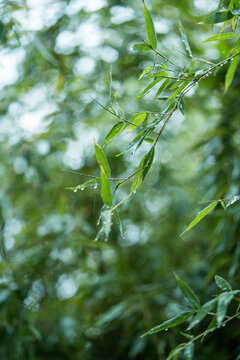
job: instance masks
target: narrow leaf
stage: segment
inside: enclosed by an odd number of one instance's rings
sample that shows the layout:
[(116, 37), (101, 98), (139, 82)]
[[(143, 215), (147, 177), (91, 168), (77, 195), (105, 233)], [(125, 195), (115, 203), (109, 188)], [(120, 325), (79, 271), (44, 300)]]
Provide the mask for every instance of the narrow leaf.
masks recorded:
[(94, 188), (100, 184), (100, 178), (98, 177), (96, 178), (95, 178), (86, 182), (75, 187), (68, 187), (65, 189), (71, 190), (75, 192), (77, 192), (77, 190), (84, 190), (86, 188), (90, 187), (94, 187)]
[(200, 301), (196, 294), (193, 291), (177, 274), (174, 274), (179, 287), (181, 291), (183, 296), (185, 299), (193, 309), (197, 310), (200, 309)]
[(107, 178), (105, 171), (102, 165), (100, 166), (101, 170), (101, 196), (103, 201), (107, 206), (111, 207), (112, 205), (113, 200), (112, 198), (111, 191), (108, 179)]
[(239, 59), (240, 56), (238, 55), (239, 56), (235, 56), (231, 62), (228, 68), (225, 79), (225, 93), (228, 90), (233, 80), (237, 67)]
[(133, 101), (134, 101), (142, 97), (154, 86), (159, 82), (163, 79), (162, 78), (158, 78), (151, 83), (136, 97), (135, 97)]
[(180, 355), (179, 354), (183, 349), (185, 345), (184, 343), (182, 344), (180, 344), (170, 352), (166, 360), (170, 360), (174, 358), (176, 359), (176, 356)]
[(110, 141), (116, 136), (122, 132), (123, 130), (124, 124), (121, 120), (121, 122), (119, 122), (113, 126), (107, 135), (104, 141), (103, 145), (104, 145)]
[(216, 35), (209, 38), (204, 41), (205, 42), (209, 42), (213, 41), (224, 40), (232, 38), (238, 36), (238, 34), (230, 33), (224, 33), (222, 34)]
[(194, 351), (194, 342), (189, 342), (185, 348), (184, 353), (185, 360), (191, 360), (193, 359)]
[(186, 50), (191, 57), (192, 57), (192, 52), (190, 47), (189, 42), (184, 29), (180, 21), (179, 23), (179, 27), (183, 43), (184, 43)]
[(215, 208), (218, 203), (218, 201), (215, 201), (198, 213), (196, 217), (194, 219), (188, 226), (180, 236), (181, 236), (188, 231), (198, 224), (209, 212)]
[(236, 290), (234, 291), (230, 291), (223, 293), (219, 296), (218, 304), (217, 305), (217, 312), (216, 316), (217, 320), (217, 324), (220, 324), (224, 318), (226, 314), (228, 307), (232, 300), (234, 296), (235, 295), (240, 291)]
[(182, 90), (188, 85), (189, 81), (184, 81), (181, 85), (168, 99), (168, 101), (172, 100), (174, 97), (181, 93)]
[(170, 83), (171, 81), (172, 80), (168, 79), (166, 80), (165, 80), (159, 88), (154, 98), (154, 101), (162, 92), (162, 91), (166, 89)]
[(137, 171), (132, 184), (131, 191), (132, 192), (133, 192), (140, 186), (148, 172), (152, 164), (154, 155), (154, 148), (151, 148), (151, 149), (141, 160), (139, 165), (137, 169)]
[(147, 114), (145, 113), (140, 113), (138, 114), (137, 114), (132, 117), (131, 117), (129, 121), (135, 124), (136, 125), (131, 125), (129, 128), (128, 132), (130, 132), (134, 130), (140, 125), (143, 123), (147, 116)]
[(138, 43), (140, 44), (135, 44), (133, 47), (134, 50), (143, 51), (148, 51), (152, 50), (152, 47), (147, 43)]
[(150, 67), (145, 68), (138, 79), (139, 80), (141, 80), (144, 75), (145, 75), (153, 69), (153, 66), (148, 66)]
[(110, 231), (111, 231), (112, 221), (112, 211), (108, 209), (104, 209), (101, 214), (102, 225), (104, 233), (105, 233), (106, 239), (108, 239)]
[(202, 307), (193, 319), (190, 324), (187, 330), (190, 330), (202, 321), (213, 308), (217, 302), (218, 298), (216, 298), (204, 304)]
[(184, 322), (193, 315), (194, 312), (192, 311), (186, 311), (180, 313), (174, 317), (153, 328), (141, 336), (141, 337), (155, 333), (159, 332), (166, 329), (176, 326)]
[(215, 279), (216, 284), (221, 290), (226, 291), (232, 291), (232, 288), (228, 281), (217, 275), (216, 274)]
[(111, 173), (110, 167), (108, 163), (107, 159), (102, 149), (99, 144), (97, 144), (94, 140), (95, 152), (97, 161), (100, 167), (102, 166), (104, 168), (104, 172), (105, 172), (107, 177), (109, 177)]
[(232, 19), (234, 15), (231, 11), (220, 11), (222, 12), (217, 12), (209, 16), (203, 20), (203, 23), (206, 24), (214, 24), (224, 22), (224, 21)]
[(155, 30), (153, 22), (150, 14), (143, 0), (143, 8), (145, 21), (146, 29), (150, 45), (151, 45), (153, 49), (156, 49), (157, 47), (157, 39)]

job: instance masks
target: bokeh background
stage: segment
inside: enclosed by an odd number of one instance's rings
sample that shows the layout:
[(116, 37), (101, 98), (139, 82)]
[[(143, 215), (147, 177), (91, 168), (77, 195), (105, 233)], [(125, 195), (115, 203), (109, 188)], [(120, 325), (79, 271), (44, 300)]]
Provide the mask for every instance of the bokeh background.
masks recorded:
[[(44, 0), (8, 1), (0, 1), (1, 18), (0, 23), (0, 183), (0, 358), (12, 360), (73, 359), (80, 360), (165, 359), (168, 352), (185, 338), (179, 333), (184, 327), (140, 339), (142, 333), (179, 311), (178, 304), (185, 305), (175, 283), (173, 272), (185, 278), (204, 303), (217, 291), (212, 278), (218, 274), (228, 279), (235, 288), (239, 288), (240, 275), (239, 204), (235, 204), (225, 212), (220, 206), (194, 229), (182, 237), (178, 236), (198, 211), (207, 205), (206, 200), (239, 195), (240, 166), (239, 71), (228, 94), (224, 94), (225, 66), (214, 76), (204, 80), (186, 98), (184, 117), (180, 112), (174, 115), (158, 145), (154, 166), (141, 187), (120, 209), (124, 232), (123, 238), (114, 223), (109, 241), (93, 242), (98, 230), (96, 223), (102, 206), (99, 188), (74, 193), (65, 188), (83, 183), (88, 178), (75, 172), (99, 175), (94, 153), (93, 138), (101, 144), (116, 119), (91, 100), (91, 96), (109, 107), (109, 93), (118, 90), (118, 101), (125, 117), (129, 118), (136, 111), (161, 111), (162, 101), (153, 102), (151, 94), (140, 101), (131, 102), (147, 84), (146, 80), (137, 80), (143, 69), (155, 61), (162, 63), (151, 54), (132, 51), (133, 45), (139, 41), (138, 34), (146, 38), (141, 1), (111, 0)], [(219, 33), (220, 27), (199, 24), (202, 18), (217, 8), (218, 1), (193, 0), (149, 0), (146, 4), (152, 13), (158, 37), (159, 49), (180, 64), (188, 62), (178, 28), (180, 18), (186, 30), (194, 55), (215, 62), (224, 58), (233, 44), (232, 40), (203, 44), (206, 37)], [(199, 344), (194, 359), (235, 359), (240, 349), (240, 324), (235, 320), (225, 328), (216, 331)], [(115, 177), (123, 177), (133, 172), (149, 143), (133, 155), (129, 151), (120, 157), (114, 157), (128, 145), (131, 135), (123, 134), (105, 149)], [(119, 189), (118, 202), (129, 192), (128, 185)]]

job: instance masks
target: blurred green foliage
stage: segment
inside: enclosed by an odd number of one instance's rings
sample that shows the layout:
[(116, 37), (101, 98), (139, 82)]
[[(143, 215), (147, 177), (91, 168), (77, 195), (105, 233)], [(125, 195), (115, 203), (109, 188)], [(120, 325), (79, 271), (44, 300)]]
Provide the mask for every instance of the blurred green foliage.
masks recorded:
[[(213, 280), (216, 273), (230, 281), (234, 289), (239, 288), (240, 274), (239, 210), (240, 202), (236, 202), (225, 211), (220, 205), (200, 223), (181, 238), (179, 236), (197, 213), (213, 199), (230, 198), (240, 194), (239, 68), (228, 92), (224, 93), (224, 83), (227, 67), (223, 66), (215, 75), (205, 79), (185, 98), (185, 116), (179, 111), (170, 121), (157, 147), (153, 165), (140, 189), (120, 208), (124, 237), (120, 233), (114, 221), (109, 241), (94, 241), (98, 230), (96, 225), (102, 204), (99, 187), (73, 193), (67, 189), (90, 179), (77, 173), (99, 176), (99, 168), (95, 158), (93, 137), (100, 145), (117, 120), (90, 98), (92, 97), (109, 108), (109, 88), (113, 95), (118, 89), (118, 103), (126, 118), (139, 111), (161, 112), (162, 102), (148, 97), (132, 102), (148, 83), (145, 79), (137, 80), (144, 68), (152, 65), (156, 58), (149, 52), (142, 53), (130, 49), (139, 41), (138, 34), (146, 40), (144, 16), (141, 1), (90, 0), (47, 0), (11, 1), (0, 2), (1, 19), (0, 26), (1, 53), (0, 154), (0, 232), (0, 333), (1, 339), (0, 358), (9, 360), (74, 359), (78, 360), (107, 359), (164, 359), (172, 348), (185, 340), (180, 331), (186, 329), (181, 325), (166, 332), (140, 338), (143, 333), (178, 313), (179, 305), (186, 306), (174, 279), (174, 271), (191, 286), (204, 304), (217, 290)], [(179, 18), (183, 25), (194, 55), (215, 63), (225, 58), (235, 43), (235, 39), (203, 43), (208, 37), (219, 34), (222, 24), (213, 26), (198, 24), (212, 11), (217, 9), (218, 1), (180, 1), (152, 0), (146, 2), (154, 20), (158, 41), (158, 49), (179, 64), (187, 64), (188, 60), (179, 29)], [(240, 324), (236, 319), (206, 337), (203, 343), (197, 342), (194, 359), (236, 359), (240, 351)], [(147, 144), (132, 156), (130, 152), (118, 157), (113, 156), (125, 149), (131, 138), (131, 132), (108, 144), (105, 151), (114, 177), (127, 177), (138, 165), (147, 148)], [(129, 188), (121, 187), (117, 192), (118, 202), (127, 195)], [(208, 317), (193, 332), (200, 333), (210, 322)], [(237, 311), (235, 303), (230, 306), (229, 313)]]

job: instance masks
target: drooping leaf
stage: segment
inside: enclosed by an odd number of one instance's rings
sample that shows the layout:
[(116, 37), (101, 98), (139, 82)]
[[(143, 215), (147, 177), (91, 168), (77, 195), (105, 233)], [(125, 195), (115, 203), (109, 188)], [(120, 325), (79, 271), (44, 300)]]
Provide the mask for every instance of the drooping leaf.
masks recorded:
[(152, 50), (152, 47), (147, 43), (138, 43), (140, 44), (135, 44), (133, 47), (134, 50), (143, 51), (148, 51)]
[(183, 89), (188, 85), (189, 81), (184, 81), (179, 87), (168, 99), (169, 102), (171, 100), (179, 94), (180, 94)]
[(187, 36), (183, 27), (180, 21), (179, 23), (179, 27), (183, 43), (184, 43), (186, 50), (191, 57), (192, 57), (192, 53), (189, 43)]
[(209, 16), (203, 20), (203, 23), (206, 24), (214, 24), (219, 23), (232, 19), (234, 15), (231, 11), (219, 11)]
[(193, 319), (190, 324), (188, 328), (188, 330), (190, 330), (195, 326), (201, 322), (213, 308), (217, 302), (218, 298), (214, 298), (216, 299), (211, 300), (203, 305), (202, 307)]
[(78, 191), (76, 190), (82, 190), (89, 187), (93, 187), (94, 188), (100, 184), (100, 178), (98, 177), (96, 178), (95, 178), (86, 182), (75, 187), (69, 187), (65, 188), (73, 191), (76, 192)]
[(112, 221), (112, 211), (108, 209), (104, 209), (101, 214), (101, 217), (102, 225), (106, 238), (107, 239), (108, 239), (110, 231), (111, 231)]
[(184, 104), (185, 106), (184, 102), (184, 98), (182, 97), (179, 103), (179, 109), (184, 116), (184, 109), (185, 108)]
[(216, 284), (221, 290), (226, 291), (232, 291), (232, 288), (228, 281), (217, 275), (216, 274), (215, 279)]
[(238, 36), (237, 34), (231, 33), (221, 33), (223, 34), (216, 35), (209, 38), (204, 41), (204, 42), (208, 42), (221, 40), (225, 40)]
[(163, 90), (167, 89), (167, 88), (171, 81), (171, 79), (166, 79), (159, 88), (154, 98), (154, 100), (161, 94)]
[(143, 1), (143, 7), (145, 22), (147, 34), (149, 41), (150, 44), (153, 49), (156, 49), (157, 47), (157, 39), (155, 30), (153, 22), (150, 14), (145, 4), (144, 0)]
[(147, 116), (147, 114), (145, 113), (140, 113), (138, 114), (137, 114), (132, 117), (131, 117), (129, 121), (135, 124), (136, 125), (131, 125), (128, 130), (128, 132), (130, 132), (134, 130), (140, 125), (143, 123)]
[(193, 342), (189, 342), (186, 346), (184, 350), (184, 354), (185, 360), (191, 360), (193, 359), (194, 351), (194, 342), (192, 341)]
[(101, 182), (101, 196), (103, 201), (107, 206), (111, 207), (113, 201), (110, 187), (109, 182), (104, 169), (102, 165), (100, 166), (101, 170), (101, 178), (100, 176)]
[(180, 313), (174, 317), (153, 328), (149, 330), (149, 331), (142, 335), (142, 337), (148, 335), (159, 332), (166, 329), (176, 326), (184, 322), (193, 315), (194, 312), (192, 311), (186, 311)]
[(220, 324), (224, 318), (226, 314), (228, 307), (232, 300), (234, 296), (235, 295), (240, 291), (236, 290), (234, 291), (230, 291), (222, 293), (219, 297), (217, 305), (217, 312), (216, 316), (217, 320), (217, 324)]
[(234, 57), (229, 66), (225, 77), (225, 93), (228, 90), (233, 80), (237, 67), (240, 55)]
[(123, 239), (124, 237), (123, 228), (120, 216), (117, 210), (115, 210), (114, 213), (116, 217), (118, 226), (119, 228), (120, 234)]
[(145, 68), (139, 77), (138, 80), (140, 80), (149, 72), (153, 69), (153, 66), (148, 66), (150, 67)]
[(157, 78), (157, 79), (150, 83), (137, 97), (135, 97), (133, 101), (134, 101), (142, 97), (150, 90), (159, 82), (163, 79), (161, 78)]
[(182, 294), (185, 299), (193, 309), (197, 310), (200, 309), (200, 301), (196, 294), (193, 291), (177, 274), (174, 274), (177, 282)]
[(184, 342), (183, 344), (179, 344), (177, 347), (172, 350), (171, 351), (168, 356), (166, 360), (176, 359), (177, 357), (183, 349), (186, 344)]
[(131, 191), (132, 192), (133, 192), (140, 186), (148, 172), (152, 164), (154, 155), (154, 147), (152, 147), (150, 151), (142, 158), (139, 165), (137, 169), (137, 171), (132, 184)]
[(181, 236), (188, 231), (198, 224), (209, 212), (215, 208), (218, 203), (218, 201), (212, 201), (209, 206), (200, 211), (194, 219), (183, 232), (180, 236)]
[(104, 141), (103, 145), (104, 145), (110, 141), (116, 136), (122, 132), (124, 128), (124, 122), (120, 121), (122, 122), (119, 122), (113, 126), (107, 135)]
[(109, 177), (111, 174), (110, 166), (109, 165), (106, 157), (102, 149), (99, 144), (97, 144), (94, 140), (95, 152), (97, 161), (100, 167), (102, 166), (107, 177)]

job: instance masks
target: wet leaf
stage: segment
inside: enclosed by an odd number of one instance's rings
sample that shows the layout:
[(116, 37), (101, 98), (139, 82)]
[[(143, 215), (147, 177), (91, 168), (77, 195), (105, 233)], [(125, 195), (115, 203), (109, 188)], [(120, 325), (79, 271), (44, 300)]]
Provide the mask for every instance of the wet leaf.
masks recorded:
[(100, 166), (101, 170), (101, 196), (103, 201), (107, 206), (111, 207), (112, 205), (113, 200), (112, 198), (111, 191), (108, 179), (107, 178), (105, 171), (102, 165)]
[(147, 34), (148, 36), (149, 42), (152, 48), (155, 49), (157, 48), (157, 39), (155, 30), (153, 22), (150, 14), (145, 4), (144, 0), (143, 1), (143, 8), (145, 21)]
[(176, 274), (175, 273), (175, 277), (182, 294), (185, 299), (193, 309), (197, 310), (200, 309), (200, 301), (197, 296), (189, 286)]

